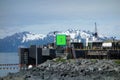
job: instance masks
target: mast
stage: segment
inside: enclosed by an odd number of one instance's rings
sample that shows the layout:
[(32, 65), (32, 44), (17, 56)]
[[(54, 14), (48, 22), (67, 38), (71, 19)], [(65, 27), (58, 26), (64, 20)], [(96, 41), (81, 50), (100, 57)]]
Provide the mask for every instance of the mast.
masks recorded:
[(97, 38), (98, 37), (97, 26), (95, 21), (95, 32), (94, 36)]

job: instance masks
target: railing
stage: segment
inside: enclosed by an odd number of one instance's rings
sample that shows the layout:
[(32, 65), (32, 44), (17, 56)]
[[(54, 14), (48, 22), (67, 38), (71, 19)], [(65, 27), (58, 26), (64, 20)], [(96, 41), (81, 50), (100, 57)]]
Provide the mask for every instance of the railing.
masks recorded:
[(19, 70), (20, 68), (19, 69), (19, 64), (0, 64), (0, 70)]

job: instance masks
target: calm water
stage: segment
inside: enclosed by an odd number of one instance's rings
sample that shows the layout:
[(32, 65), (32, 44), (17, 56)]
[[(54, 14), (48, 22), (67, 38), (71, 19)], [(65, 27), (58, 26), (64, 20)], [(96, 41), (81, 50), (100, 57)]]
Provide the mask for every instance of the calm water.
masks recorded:
[[(18, 53), (0, 53), (0, 64), (19, 64), (19, 58)], [(7, 66), (4, 65), (0, 66), (0, 77), (6, 76), (9, 72), (14, 73), (19, 71), (19, 69), (18, 65), (13, 65), (15, 66), (11, 65), (13, 66)]]

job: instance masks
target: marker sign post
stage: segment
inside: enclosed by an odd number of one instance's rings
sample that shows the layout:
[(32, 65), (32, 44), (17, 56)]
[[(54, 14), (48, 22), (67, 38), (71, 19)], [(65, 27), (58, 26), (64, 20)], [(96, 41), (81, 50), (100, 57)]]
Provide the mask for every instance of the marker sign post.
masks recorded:
[(66, 44), (66, 35), (62, 34), (58, 34), (57, 36), (56, 34), (56, 45), (59, 46), (65, 46)]

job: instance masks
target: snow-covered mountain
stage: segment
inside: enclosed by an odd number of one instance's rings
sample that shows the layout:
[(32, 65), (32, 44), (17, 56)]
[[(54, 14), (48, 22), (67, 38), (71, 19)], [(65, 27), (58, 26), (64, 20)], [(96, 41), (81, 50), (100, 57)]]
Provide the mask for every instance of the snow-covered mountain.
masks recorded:
[[(85, 31), (77, 30), (69, 29), (69, 30), (62, 32), (64, 31), (56, 31), (50, 32), (46, 35), (39, 34), (35, 34), (30, 32), (25, 32), (15, 33), (14, 35), (5, 37), (6, 38), (0, 39), (0, 52), (3, 52), (8, 51), (6, 52), (13, 51), (18, 51), (18, 47), (22, 46), (27, 47), (29, 47), (31, 45), (41, 45), (51, 43), (55, 42), (54, 41), (55, 35), (58, 34), (63, 34), (70, 35), (71, 39), (71, 42), (79, 42), (84, 39), (88, 38), (88, 39), (92, 41), (96, 40), (93, 38), (95, 38), (93, 34), (94, 33), (89, 31)], [(108, 38), (99, 34), (98, 35), (98, 40), (103, 40), (108, 39)]]
[(66, 31), (62, 32), (58, 32), (55, 34), (63, 34), (70, 35), (71, 41), (72, 42), (82, 42), (82, 40), (89, 39), (87, 40), (92, 42), (93, 41), (103, 41), (109, 38), (107, 37), (106, 37), (100, 34), (99, 33), (97, 38), (95, 37), (93, 32), (87, 31), (77, 30), (69, 29)]
[(40, 40), (44, 39), (45, 35), (39, 34), (34, 34), (30, 32), (23, 32), (25, 33), (22, 37), (22, 41), (23, 43), (29, 41), (36, 40)]

